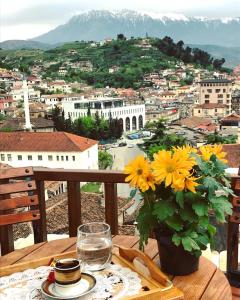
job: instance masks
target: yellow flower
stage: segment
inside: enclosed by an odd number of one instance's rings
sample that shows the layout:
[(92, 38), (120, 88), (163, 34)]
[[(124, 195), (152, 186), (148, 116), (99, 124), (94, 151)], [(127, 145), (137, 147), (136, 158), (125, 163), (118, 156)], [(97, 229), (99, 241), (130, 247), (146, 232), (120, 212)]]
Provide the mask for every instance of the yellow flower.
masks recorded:
[(185, 154), (183, 155), (179, 152), (173, 153), (170, 151), (162, 150), (154, 155), (154, 160), (152, 163), (153, 174), (155, 178), (156, 182), (160, 183), (164, 181), (166, 187), (172, 185), (170, 184), (176, 185), (180, 182), (182, 177), (188, 177), (192, 168), (196, 163), (192, 159), (190, 156)]
[(184, 190), (188, 190), (194, 193), (196, 193), (196, 189), (195, 189), (199, 184), (195, 182), (198, 179), (194, 177), (190, 175), (191, 176), (186, 177), (182, 176), (180, 176), (176, 179), (172, 185), (172, 189), (173, 188), (175, 192)]
[(224, 159), (226, 155), (226, 152), (222, 152), (222, 145), (218, 145), (217, 144), (213, 145), (209, 145), (201, 146), (200, 149), (202, 157), (205, 161), (211, 160), (210, 159), (211, 155), (214, 154), (215, 154), (218, 159), (225, 163), (227, 163), (227, 161), (228, 160)]
[(196, 182), (194, 182), (198, 179), (192, 176), (190, 176), (186, 178), (185, 181), (185, 189), (187, 189), (194, 193), (196, 193), (195, 187), (196, 188), (199, 184)]
[(125, 174), (129, 174), (129, 176), (127, 176), (125, 180), (126, 182), (130, 182), (130, 186), (139, 188), (142, 192), (143, 192), (147, 191), (150, 187), (153, 190), (155, 190), (154, 179), (152, 175), (150, 170), (150, 166), (148, 162), (144, 157), (145, 156), (141, 155), (136, 158), (136, 159), (132, 161), (127, 165), (125, 167), (124, 172)]

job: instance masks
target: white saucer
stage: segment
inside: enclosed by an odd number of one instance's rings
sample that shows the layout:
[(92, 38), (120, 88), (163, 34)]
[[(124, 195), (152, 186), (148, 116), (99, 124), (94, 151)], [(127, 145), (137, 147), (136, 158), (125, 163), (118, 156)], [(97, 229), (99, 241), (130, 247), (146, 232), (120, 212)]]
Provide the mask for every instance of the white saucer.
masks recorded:
[(46, 280), (42, 283), (41, 290), (46, 299), (69, 299), (73, 300), (78, 298), (91, 292), (95, 286), (96, 285), (96, 281), (95, 277), (91, 275), (86, 273), (82, 273), (81, 276), (82, 274), (81, 280), (77, 283), (72, 285), (68, 288), (69, 287), (61, 287), (55, 285), (57, 284), (53, 283), (50, 283), (50, 282)]

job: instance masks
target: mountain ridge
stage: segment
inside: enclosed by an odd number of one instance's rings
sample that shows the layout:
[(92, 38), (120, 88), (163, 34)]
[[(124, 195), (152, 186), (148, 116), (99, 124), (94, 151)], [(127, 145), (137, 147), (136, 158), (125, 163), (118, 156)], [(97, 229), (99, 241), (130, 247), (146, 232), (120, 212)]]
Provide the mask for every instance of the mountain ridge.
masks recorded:
[(122, 33), (127, 37), (144, 37), (146, 33), (150, 36), (162, 38), (167, 35), (171, 36), (175, 40), (183, 40), (188, 44), (210, 44), (223, 46), (240, 47), (240, 39), (238, 33), (240, 30), (240, 18), (222, 18), (187, 17), (183, 15), (173, 14), (150, 14), (127, 10), (115, 12), (104, 10), (92, 10), (90, 11), (81, 13), (72, 17), (69, 21), (44, 34), (30, 40), (48, 43), (70, 42), (77, 40), (84, 40), (88, 41), (93, 40), (98, 41), (103, 40), (108, 37), (113, 39), (118, 33)]

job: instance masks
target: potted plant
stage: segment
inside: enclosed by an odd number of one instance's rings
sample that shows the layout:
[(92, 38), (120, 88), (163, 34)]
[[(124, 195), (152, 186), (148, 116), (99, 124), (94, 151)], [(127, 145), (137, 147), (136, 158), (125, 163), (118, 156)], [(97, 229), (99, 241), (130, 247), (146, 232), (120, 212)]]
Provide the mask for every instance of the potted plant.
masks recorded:
[(221, 145), (209, 145), (200, 147), (198, 152), (188, 145), (181, 147), (176, 147), (169, 151), (161, 150), (153, 156), (153, 161), (147, 160), (143, 155), (138, 157), (125, 166), (126, 181), (135, 189), (131, 191), (132, 198), (138, 189), (142, 195), (143, 203), (136, 220), (138, 230), (140, 234), (140, 249), (143, 249), (150, 235), (154, 234), (158, 242), (160, 257), (161, 268), (164, 272), (175, 275), (187, 275), (197, 270), (200, 256), (202, 251), (206, 249), (208, 244), (213, 245), (213, 238), (216, 232), (216, 228), (210, 223), (209, 212), (214, 213), (218, 222), (225, 222), (226, 216), (232, 214), (232, 208), (228, 195), (232, 193), (230, 181), (225, 172), (226, 166), (225, 154), (222, 150)]

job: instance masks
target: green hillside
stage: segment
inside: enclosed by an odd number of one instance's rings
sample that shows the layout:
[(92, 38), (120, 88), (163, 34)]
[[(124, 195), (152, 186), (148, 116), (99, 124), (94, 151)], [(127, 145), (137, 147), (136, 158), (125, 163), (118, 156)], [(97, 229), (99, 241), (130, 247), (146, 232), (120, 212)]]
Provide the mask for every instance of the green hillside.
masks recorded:
[[(43, 67), (41, 74), (43, 78), (56, 79), (60, 77), (58, 71), (60, 67), (66, 67), (67, 74), (61, 77), (69, 82), (84, 82), (97, 87), (111, 86), (112, 87), (130, 87), (137, 88), (144, 85), (143, 78), (144, 74), (153, 72), (168, 68), (175, 68), (177, 63), (180, 59), (186, 62), (190, 62), (204, 65), (202, 66), (212, 68), (210, 55), (202, 50), (197, 51), (188, 47), (185, 50), (183, 42), (175, 44), (170, 38), (158, 39), (149, 39), (151, 46), (147, 48), (139, 46), (143, 39), (135, 39), (125, 40), (120, 34), (119, 38), (103, 45), (98, 45), (88, 42), (77, 42), (64, 44), (56, 48), (44, 51), (40, 50), (0, 50), (0, 57), (1, 67), (14, 68), (18, 68), (22, 71), (28, 73), (33, 65), (42, 65)], [(82, 70), (79, 68), (74, 69), (72, 65), (84, 61), (88, 61), (92, 64), (93, 68), (89, 70)], [(117, 71), (113, 73), (109, 73), (109, 68), (117, 66)]]

